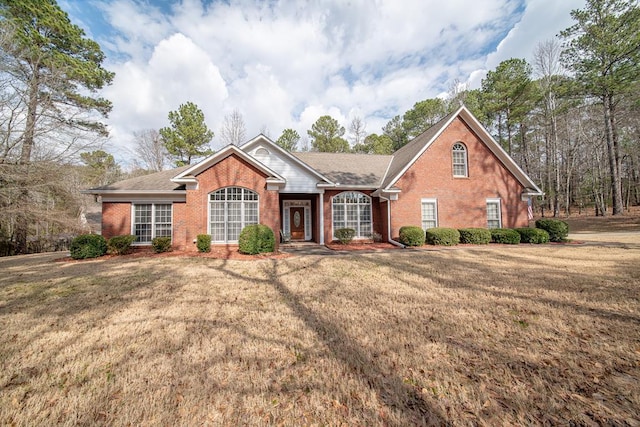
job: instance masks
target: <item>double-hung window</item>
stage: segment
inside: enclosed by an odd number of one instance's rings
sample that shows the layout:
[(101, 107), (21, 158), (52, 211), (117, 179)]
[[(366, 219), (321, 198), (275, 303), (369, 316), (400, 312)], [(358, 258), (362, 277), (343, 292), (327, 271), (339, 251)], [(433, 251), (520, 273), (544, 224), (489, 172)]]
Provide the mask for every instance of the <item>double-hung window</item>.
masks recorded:
[(487, 217), (487, 226), (489, 229), (502, 227), (501, 220), (501, 203), (500, 199), (487, 199), (486, 203)]
[(348, 228), (355, 229), (355, 238), (369, 238), (372, 233), (372, 221), (371, 198), (363, 193), (352, 191), (341, 193), (333, 197), (332, 204), (332, 227), (335, 238), (335, 230), (342, 228)]
[(151, 243), (152, 239), (156, 237), (172, 237), (172, 204), (166, 204), (152, 203), (150, 204), (133, 204), (133, 215), (132, 234), (136, 236), (136, 243), (144, 244)]
[(245, 226), (259, 223), (259, 213), (258, 209), (259, 205), (258, 194), (251, 190), (239, 187), (227, 187), (217, 190), (209, 195), (210, 211), (210, 232), (213, 242), (225, 243), (237, 241), (241, 231)]
[(437, 199), (431, 199), (425, 198), (421, 200), (421, 209), (422, 225), (422, 229), (426, 231), (427, 229), (437, 227)]

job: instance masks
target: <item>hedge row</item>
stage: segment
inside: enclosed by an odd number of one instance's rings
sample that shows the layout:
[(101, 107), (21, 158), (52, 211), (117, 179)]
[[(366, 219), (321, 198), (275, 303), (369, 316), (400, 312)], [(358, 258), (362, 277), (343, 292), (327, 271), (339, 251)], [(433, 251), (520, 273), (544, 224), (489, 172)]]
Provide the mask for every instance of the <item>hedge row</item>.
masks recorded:
[(432, 245), (438, 245), (451, 246), (459, 243), (476, 244), (486, 244), (491, 243), (512, 244), (527, 243), (538, 244), (551, 242), (562, 242), (567, 240), (568, 232), (568, 224), (564, 221), (553, 219), (541, 219), (536, 222), (536, 228), (497, 229), (469, 228), (458, 229), (441, 227), (430, 228), (424, 233), (420, 227), (412, 226), (404, 226), (400, 228), (399, 242), (407, 246), (420, 246), (425, 243)]

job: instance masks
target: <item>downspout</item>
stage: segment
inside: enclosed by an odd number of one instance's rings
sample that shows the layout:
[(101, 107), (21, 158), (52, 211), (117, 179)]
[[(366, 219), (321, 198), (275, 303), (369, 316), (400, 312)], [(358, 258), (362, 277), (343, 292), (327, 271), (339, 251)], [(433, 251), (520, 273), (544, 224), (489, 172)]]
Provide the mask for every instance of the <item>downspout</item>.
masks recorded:
[(406, 246), (401, 243), (396, 241), (391, 238), (391, 225), (390, 204), (390, 199), (382, 196), (380, 196), (381, 199), (387, 201), (387, 226), (388, 238), (388, 242), (394, 245), (404, 249)]
[(319, 194), (319, 200), (320, 210), (319, 214), (320, 214), (319, 222), (320, 234), (319, 238), (319, 242), (320, 246), (325, 244), (324, 235), (324, 191), (320, 193)]

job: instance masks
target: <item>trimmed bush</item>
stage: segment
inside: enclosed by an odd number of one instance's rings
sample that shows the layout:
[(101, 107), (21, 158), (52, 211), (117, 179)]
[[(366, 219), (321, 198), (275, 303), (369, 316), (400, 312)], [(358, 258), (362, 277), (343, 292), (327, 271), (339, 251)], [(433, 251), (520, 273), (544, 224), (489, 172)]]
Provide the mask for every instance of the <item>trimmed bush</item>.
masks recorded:
[(340, 228), (335, 230), (335, 236), (341, 243), (346, 245), (347, 244), (351, 242), (354, 238), (356, 233), (354, 229), (348, 228)]
[(152, 246), (155, 253), (160, 253), (167, 252), (171, 251), (172, 247), (171, 241), (171, 237), (166, 236), (164, 237), (156, 237), (152, 239)]
[(460, 234), (460, 243), (473, 244), (489, 244), (491, 240), (491, 231), (487, 229), (481, 228), (465, 228), (458, 230)]
[(129, 252), (131, 246), (136, 239), (135, 235), (122, 235), (111, 237), (107, 242), (107, 249), (110, 254), (123, 255)]
[(497, 229), (490, 229), (492, 243), (511, 244), (519, 244), (521, 240), (520, 234), (516, 230), (510, 229), (497, 228)]
[(514, 230), (520, 234), (522, 244), (523, 243), (531, 243), (535, 244), (548, 243), (549, 241), (549, 233), (544, 230), (536, 228), (518, 228)]
[(564, 221), (556, 219), (544, 219), (538, 219), (535, 223), (536, 228), (544, 230), (548, 232), (550, 241), (553, 242), (562, 242), (567, 240), (569, 229), (568, 223)]
[(107, 241), (102, 235), (92, 234), (83, 234), (85, 235), (80, 235), (73, 239), (70, 246), (70, 254), (73, 259), (80, 259), (95, 258), (104, 255), (107, 250)]
[(243, 227), (238, 240), (240, 253), (253, 255), (253, 254), (273, 252), (275, 249), (275, 237), (272, 229), (265, 225), (259, 224), (254, 224)]
[(210, 252), (211, 250), (211, 235), (207, 234), (198, 234), (197, 237), (196, 244), (198, 251), (203, 253), (206, 252)]
[(426, 231), (426, 243), (433, 245), (441, 245), (450, 246), (457, 245), (460, 241), (460, 234), (457, 229), (440, 227), (434, 227), (436, 228), (431, 228)]
[(420, 246), (424, 245), (425, 241), (425, 233), (421, 227), (413, 226), (402, 226), (399, 231), (399, 242), (407, 246)]

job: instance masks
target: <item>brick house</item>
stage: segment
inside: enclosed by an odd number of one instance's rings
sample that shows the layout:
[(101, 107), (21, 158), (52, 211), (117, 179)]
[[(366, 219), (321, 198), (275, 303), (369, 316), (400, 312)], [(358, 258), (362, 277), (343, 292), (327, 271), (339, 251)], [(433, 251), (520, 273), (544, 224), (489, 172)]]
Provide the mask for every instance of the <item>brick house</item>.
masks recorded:
[(139, 245), (149, 244), (155, 236), (172, 236), (173, 247), (196, 250), (194, 242), (198, 234), (211, 234), (213, 244), (236, 244), (239, 233), (245, 225), (256, 223), (268, 225), (276, 235), (290, 236), (292, 240), (316, 242), (320, 244), (334, 240), (334, 230), (345, 227), (356, 229), (356, 238), (367, 239), (377, 232), (384, 241), (394, 242), (402, 225), (416, 225), (426, 229), (432, 227), (524, 227), (528, 225), (528, 203), (530, 198), (543, 193), (515, 163), (466, 108), (461, 107), (391, 155), (377, 155), (309, 152), (288, 153), (262, 134), (239, 147), (230, 145), (196, 164), (122, 181), (85, 191), (100, 196), (102, 201), (102, 234), (107, 238), (117, 235), (134, 234)]

